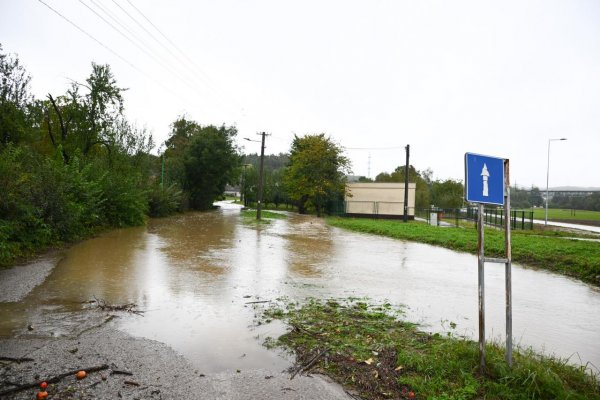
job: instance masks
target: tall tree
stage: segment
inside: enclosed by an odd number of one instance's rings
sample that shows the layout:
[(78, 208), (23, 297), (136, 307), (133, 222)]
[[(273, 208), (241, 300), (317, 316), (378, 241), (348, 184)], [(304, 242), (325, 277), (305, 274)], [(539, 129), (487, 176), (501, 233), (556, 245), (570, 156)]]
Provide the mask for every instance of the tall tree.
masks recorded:
[(164, 150), (165, 164), (165, 180), (169, 185), (174, 183), (183, 188), (186, 180), (186, 176), (184, 162), (184, 155), (187, 150), (193, 135), (201, 130), (201, 126), (196, 122), (188, 119), (184, 116), (179, 116), (171, 125), (171, 132), (169, 137), (165, 142), (166, 149)]
[(32, 100), (29, 90), (30, 77), (20, 63), (18, 57), (12, 57), (7, 54), (2, 54), (2, 47), (0, 43), (0, 144), (17, 143), (23, 138), (28, 130), (28, 108), (31, 104)]
[(306, 213), (306, 206), (313, 206), (319, 217), (328, 202), (342, 198), (345, 190), (346, 179), (345, 174), (350, 171), (350, 160), (343, 155), (343, 149), (323, 134), (301, 136), (295, 136), (291, 148), (289, 165), (285, 173), (284, 180), (289, 197), (297, 202), (299, 213)]
[(235, 182), (238, 177), (235, 173), (240, 162), (240, 157), (233, 141), (238, 131), (233, 127), (200, 126), (193, 134), (184, 156), (185, 178), (184, 189), (188, 191), (190, 196), (190, 204), (193, 209), (204, 210), (211, 208), (215, 199), (223, 193), (226, 184)]

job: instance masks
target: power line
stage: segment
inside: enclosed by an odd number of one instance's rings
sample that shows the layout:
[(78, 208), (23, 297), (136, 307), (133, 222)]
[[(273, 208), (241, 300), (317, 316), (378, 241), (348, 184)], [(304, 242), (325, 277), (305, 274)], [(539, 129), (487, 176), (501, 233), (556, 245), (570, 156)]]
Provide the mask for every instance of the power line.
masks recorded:
[[(168, 37), (138, 8), (129, 0), (126, 0), (129, 5), (139, 13), (158, 33), (180, 53), (189, 63), (195, 70), (201, 74), (206, 83), (209, 88), (219, 95), (219, 90), (214, 86), (210, 77), (184, 52)], [(227, 96), (243, 111), (243, 107), (237, 102), (233, 96), (229, 95)], [(144, 28), (143, 29), (147, 32), (156, 40), (162, 45), (162, 43), (156, 39), (153, 35)], [(135, 20), (128, 12), (129, 17)], [(115, 0), (111, 0), (116, 4), (117, 4)], [(135, 21), (140, 25), (139, 22)], [(124, 8), (118, 6), (122, 9)]]
[(88, 37), (104, 48), (112, 54), (117, 57), (138, 72), (149, 78), (169, 92), (176, 97), (179, 98), (180, 96), (171, 89), (139, 68), (135, 65), (122, 56), (89, 33), (62, 14), (58, 11), (42, 0), (36, 0), (45, 6), (64, 20)]
[[(87, 8), (104, 22), (126, 39), (136, 47), (143, 52), (149, 57), (151, 58), (167, 71), (180, 80), (185, 84), (189, 83), (186, 79), (182, 78), (178, 73), (165, 64), (155, 56), (148, 51), (130, 38), (101, 15), (81, 0), (77, 0)], [(92, 0), (90, 1), (95, 4), (97, 4)]]
[(390, 150), (405, 149), (405, 146), (394, 146), (390, 147), (344, 147), (345, 150), (358, 150), (375, 151)]
[[(114, 21), (121, 27), (126, 31), (133, 37), (141, 43), (143, 43), (143, 41), (122, 22), (115, 14), (106, 7), (99, 3), (98, 3), (94, 0), (90, 0), (94, 5), (100, 9)], [(145, 43), (144, 45), (148, 48), (148, 47)]]
[(37, 1), (41, 3), (81, 32), (113, 54), (133, 68), (138, 72), (143, 73), (140, 69), (126, 59), (120, 55), (96, 38), (77, 25), (69, 19), (59, 12), (46, 3), (42, 0)]
[[(205, 78), (203, 82), (198, 81), (197, 78), (198, 73), (195, 71), (188, 65), (186, 65), (185, 60), (175, 53), (167, 46), (164, 43), (157, 39), (155, 35), (150, 31), (132, 15), (116, 1), (112, 0), (115, 5), (149, 36), (163, 48), (169, 52), (169, 54), (181, 64), (184, 73), (189, 73), (189, 75), (186, 75), (186, 79), (190, 79), (192, 81), (197, 85), (202, 84), (206, 86), (217, 94), (218, 94), (218, 90), (209, 83)], [(131, 5), (137, 10), (141, 13), (135, 6)], [(200, 90), (200, 85), (196, 87)], [(185, 69), (187, 66), (187, 72)], [(202, 74), (206, 75), (201, 71)]]

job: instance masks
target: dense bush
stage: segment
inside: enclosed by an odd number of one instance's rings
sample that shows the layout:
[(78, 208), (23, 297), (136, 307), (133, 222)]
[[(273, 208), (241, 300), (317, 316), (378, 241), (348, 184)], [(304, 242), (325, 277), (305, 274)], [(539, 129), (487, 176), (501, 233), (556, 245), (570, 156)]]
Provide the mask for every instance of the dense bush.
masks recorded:
[(164, 188), (159, 185), (156, 185), (152, 187), (149, 193), (149, 215), (152, 217), (163, 217), (174, 213), (178, 211), (182, 211), (182, 192), (178, 188), (176, 184), (173, 184)]

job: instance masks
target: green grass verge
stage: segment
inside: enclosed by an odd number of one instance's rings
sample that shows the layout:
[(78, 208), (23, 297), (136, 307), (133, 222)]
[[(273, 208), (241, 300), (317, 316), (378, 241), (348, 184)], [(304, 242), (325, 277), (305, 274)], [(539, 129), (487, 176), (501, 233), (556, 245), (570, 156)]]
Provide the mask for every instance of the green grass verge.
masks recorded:
[(256, 220), (257, 210), (253, 209), (247, 209), (240, 211), (245, 223), (249, 223), (253, 222), (260, 223), (270, 223), (269, 219), (270, 220), (277, 219), (285, 219), (288, 217), (284, 214), (278, 213), (265, 210), (261, 210), (261, 221)]
[[(565, 235), (573, 236), (572, 233), (553, 231), (512, 231), (512, 258), (514, 262), (545, 269), (574, 277), (600, 287), (600, 242), (566, 239)], [(327, 221), (330, 225), (350, 230), (436, 245), (454, 250), (477, 254), (477, 231), (474, 227), (446, 228), (437, 227), (418, 222), (404, 223), (400, 221), (329, 217)], [(485, 255), (492, 257), (504, 257), (504, 235), (501, 230), (491, 229), (485, 229)]]
[(592, 376), (585, 368), (568, 365), (565, 360), (539, 355), (531, 351), (513, 352), (514, 364), (511, 370), (504, 361), (504, 347), (494, 344), (486, 345), (486, 374), (480, 375), (478, 344), (472, 341), (451, 336), (433, 335), (418, 331), (416, 325), (398, 320), (399, 314), (388, 304), (370, 306), (364, 301), (354, 299), (321, 301), (312, 299), (302, 306), (292, 303), (273, 306), (263, 313), (263, 323), (279, 318), (290, 326), (290, 331), (277, 339), (269, 339), (264, 343), (269, 347), (280, 346), (295, 352), (297, 364), (293, 371), (299, 373), (317, 370), (328, 375), (364, 399), (547, 399), (600, 399), (600, 387), (596, 376)]
[[(560, 221), (573, 220), (575, 224), (577, 220), (596, 221), (600, 221), (600, 212), (596, 211), (577, 210), (565, 209), (548, 209), (548, 216), (549, 220), (562, 220)], [(533, 210), (534, 214), (534, 219), (543, 220), (545, 219), (545, 209), (541, 208), (537, 208)]]

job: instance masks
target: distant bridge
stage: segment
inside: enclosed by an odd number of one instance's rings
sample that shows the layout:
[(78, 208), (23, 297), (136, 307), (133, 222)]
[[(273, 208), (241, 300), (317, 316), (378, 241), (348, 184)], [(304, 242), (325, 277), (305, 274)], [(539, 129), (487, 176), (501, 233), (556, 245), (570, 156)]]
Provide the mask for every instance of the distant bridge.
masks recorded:
[[(594, 189), (578, 190), (570, 190), (566, 189), (564, 190), (560, 189), (556, 190), (548, 190), (548, 197), (552, 197), (556, 195), (564, 195), (572, 197), (581, 197), (591, 195), (600, 192), (600, 188), (592, 188)], [(539, 189), (543, 196), (545, 196), (546, 192), (545, 190)]]

